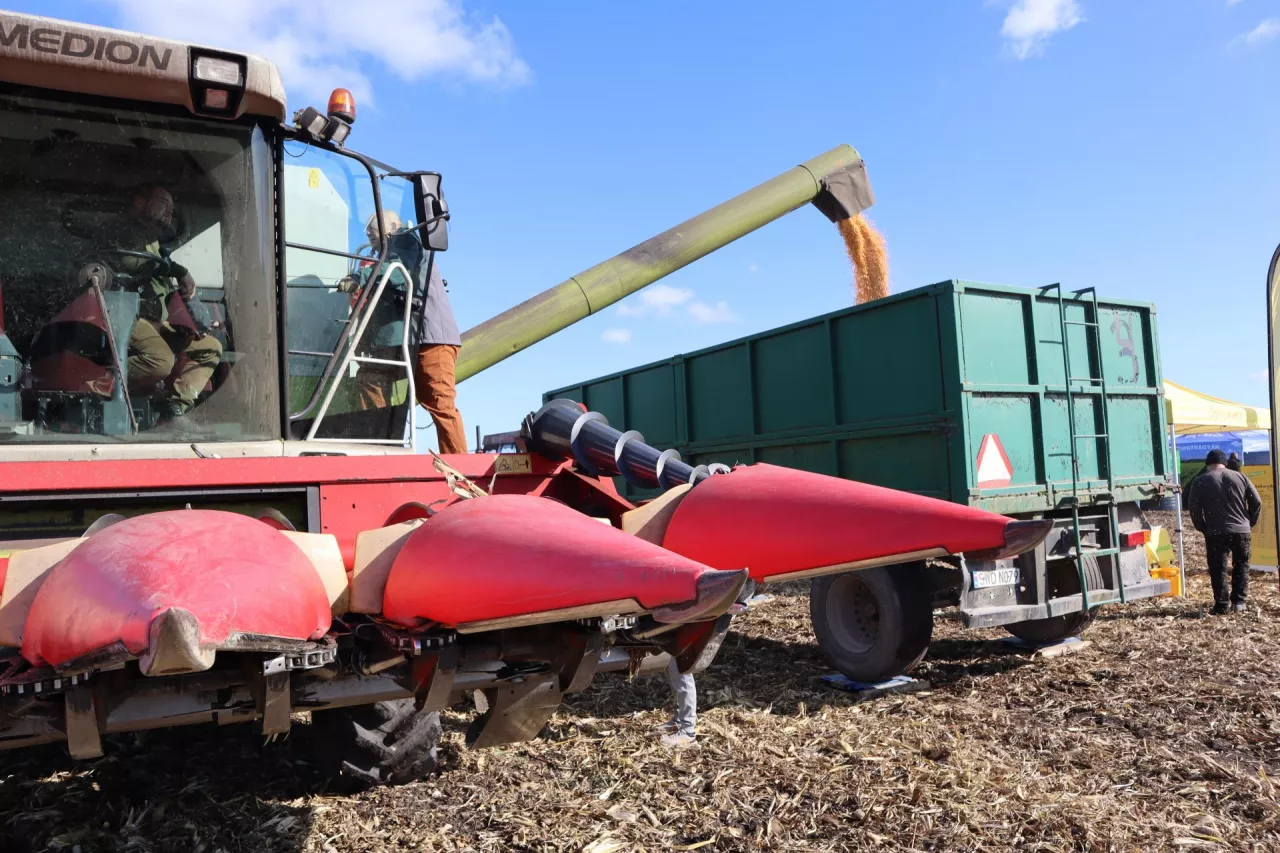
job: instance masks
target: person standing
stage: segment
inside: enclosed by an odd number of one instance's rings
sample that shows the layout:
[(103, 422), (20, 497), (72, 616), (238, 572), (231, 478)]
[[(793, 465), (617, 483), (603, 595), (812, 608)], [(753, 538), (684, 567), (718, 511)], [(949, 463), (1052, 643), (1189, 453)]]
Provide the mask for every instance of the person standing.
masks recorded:
[(1230, 470), (1240, 472), (1242, 471), (1242, 463), (1240, 458), (1235, 451), (1230, 453), (1226, 462), (1226, 467)]
[[(661, 743), (667, 747), (684, 747), (696, 743), (697, 694), (694, 672), (681, 673), (674, 655), (666, 668), (666, 679), (673, 693), (674, 705), (672, 717), (656, 729), (662, 734)], [(747, 612), (747, 603), (755, 594), (756, 582), (748, 578), (729, 612), (736, 615)]]
[[(446, 283), (432, 254), (425, 253), (418, 233), (402, 230), (401, 218), (392, 211), (382, 211), (381, 229), (387, 239), (388, 261), (403, 263), (415, 280), (412, 297), (400, 271), (394, 271), (369, 327), (373, 332), (369, 346), (372, 356), (390, 361), (400, 360), (400, 344), (403, 334), (403, 299), (412, 298), (414, 316), (410, 336), (415, 397), (431, 416), (436, 428), (438, 449), (441, 454), (468, 452), (463, 420), (456, 406), (455, 367), (462, 343), (448, 296)], [(390, 410), (390, 389), (399, 368), (365, 364), (361, 369), (360, 402), (362, 410)], [(369, 286), (370, 265), (359, 274), (348, 276), (339, 283), (339, 289), (349, 293)], [(378, 245), (378, 214), (373, 215), (366, 224), (366, 235), (372, 245)]]
[(467, 444), (463, 420), (456, 406), (456, 365), (462, 342), (448, 296), (447, 283), (442, 277), (437, 263), (431, 262), (417, 337), (418, 346), (414, 368), (415, 391), (418, 401), (430, 414), (436, 427), (438, 447), (441, 454), (467, 453)]
[(674, 697), (674, 706), (671, 719), (659, 727), (662, 745), (669, 747), (681, 747), (693, 744), (696, 740), (697, 695), (695, 678), (692, 672), (682, 674), (674, 656), (666, 669), (666, 677)]
[[(1194, 527), (1205, 536), (1208, 565), (1214, 594), (1213, 614), (1223, 614), (1233, 610), (1238, 613), (1247, 611), (1247, 592), (1252, 529), (1258, 522), (1262, 509), (1259, 493), (1247, 477), (1226, 467), (1226, 454), (1215, 448), (1206, 457), (1206, 470), (1196, 477), (1189, 491), (1188, 507)], [(1227, 561), (1229, 555), (1233, 564), (1230, 593), (1227, 584)]]

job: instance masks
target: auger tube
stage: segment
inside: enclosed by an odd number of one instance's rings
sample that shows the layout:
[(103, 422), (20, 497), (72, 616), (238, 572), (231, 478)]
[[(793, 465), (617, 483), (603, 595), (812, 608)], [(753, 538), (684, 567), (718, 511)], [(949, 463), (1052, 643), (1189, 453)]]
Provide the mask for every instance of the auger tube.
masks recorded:
[(667, 490), (683, 484), (695, 485), (713, 474), (729, 472), (728, 467), (720, 464), (692, 466), (682, 461), (676, 450), (661, 451), (646, 443), (638, 431), (622, 432), (610, 426), (608, 421), (601, 413), (587, 411), (572, 400), (557, 398), (526, 418), (522, 434), (531, 449), (554, 459), (573, 459), (586, 471), (596, 476), (610, 477), (621, 476), (635, 487)]
[(833, 222), (858, 214), (875, 202), (862, 158), (853, 147), (842, 144), (652, 238), (586, 270), (465, 332), (455, 375), (459, 382), (607, 307), (712, 252), (810, 202)]

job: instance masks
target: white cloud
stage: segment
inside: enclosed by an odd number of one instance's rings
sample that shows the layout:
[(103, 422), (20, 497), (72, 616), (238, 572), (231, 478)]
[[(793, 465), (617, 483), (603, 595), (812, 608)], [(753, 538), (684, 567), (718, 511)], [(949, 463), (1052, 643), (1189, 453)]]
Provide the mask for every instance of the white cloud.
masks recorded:
[(758, 263), (753, 261), (748, 264), (748, 273), (752, 275), (758, 274), (760, 269)]
[(1226, 4), (1228, 7), (1236, 5), (1243, 0), (1226, 0)]
[(1280, 18), (1273, 17), (1262, 20), (1257, 26), (1248, 32), (1244, 33), (1232, 40), (1233, 46), (1242, 44), (1247, 47), (1256, 47), (1280, 37)]
[(641, 293), (642, 303), (660, 313), (668, 311), (689, 301), (694, 295), (692, 290), (674, 287), (659, 282)]
[(674, 287), (664, 283), (658, 283), (641, 292), (636, 298), (619, 304), (616, 310), (618, 315), (629, 318), (660, 317), (670, 317), (683, 313), (696, 324), (706, 324), (734, 322), (739, 319), (724, 299), (712, 304), (697, 299), (694, 290)]
[(605, 330), (601, 336), (602, 340), (609, 343), (620, 344), (628, 344), (632, 339), (632, 333), (629, 329), (621, 328), (611, 328)]
[(1267, 382), (1270, 377), (1269, 370), (1265, 369), (1258, 371), (1256, 371), (1250, 374), (1250, 377), (1256, 381)]
[(300, 100), (323, 99), (337, 85), (351, 89), (358, 98), (368, 102), (373, 94), (369, 76), (381, 69), (412, 84), (432, 76), (498, 86), (522, 85), (531, 79), (531, 71), (519, 54), (510, 31), (498, 16), (482, 19), (467, 13), (461, 0), (363, 0), (358, 4), (333, 0), (105, 0), (119, 10), (120, 26), (147, 33), (257, 54), (273, 61), (280, 68), (285, 84)]
[(695, 322), (701, 324), (727, 323), (736, 321), (738, 317), (730, 308), (727, 301), (721, 300), (712, 305), (698, 300), (688, 305), (688, 312)]
[(618, 314), (625, 317), (643, 317), (653, 313), (662, 316), (670, 314), (673, 309), (690, 301), (695, 296), (692, 290), (674, 287), (664, 283), (657, 283), (640, 292), (638, 302), (634, 300), (620, 304), (617, 309)]
[(1022, 60), (1042, 54), (1047, 40), (1056, 33), (1070, 29), (1084, 21), (1083, 12), (1076, 0), (1015, 0), (1004, 20), (1001, 31), (1007, 46), (1015, 58)]

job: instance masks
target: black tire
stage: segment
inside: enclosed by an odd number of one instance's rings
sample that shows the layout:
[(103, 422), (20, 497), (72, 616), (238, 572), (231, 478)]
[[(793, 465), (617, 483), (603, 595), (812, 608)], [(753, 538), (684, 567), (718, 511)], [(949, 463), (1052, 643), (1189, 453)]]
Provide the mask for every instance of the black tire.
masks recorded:
[(1087, 612), (1083, 611), (1035, 620), (1030, 620), (1004, 625), (1005, 629), (1012, 635), (1029, 643), (1040, 645), (1050, 645), (1081, 634), (1094, 622), (1099, 612), (1096, 608)]
[(820, 648), (835, 667), (845, 676), (856, 681), (876, 683), (907, 673), (924, 657), (932, 637), (933, 619), (930, 590), (927, 584), (923, 564), (912, 563), (861, 570), (813, 579), (810, 592), (811, 619)]
[(416, 709), (413, 699), (407, 698), (368, 705), (312, 713), (312, 725), (318, 765), (326, 772), (342, 779), (348, 787), (358, 789), (382, 785), (397, 785), (422, 779), (438, 768), (438, 746), (443, 734), (438, 712), (423, 712)]
[[(1072, 637), (1078, 636), (1094, 622), (1098, 613), (1098, 607), (1088, 611), (1083, 611), (1035, 620), (1030, 620), (1009, 624), (1004, 626), (1010, 634), (1029, 643), (1040, 645), (1050, 645)], [(1105, 584), (1099, 560), (1091, 555), (1084, 555), (1083, 564), (1087, 582), (1091, 590), (1102, 589)], [(1079, 588), (1078, 583), (1075, 588), (1078, 592)]]

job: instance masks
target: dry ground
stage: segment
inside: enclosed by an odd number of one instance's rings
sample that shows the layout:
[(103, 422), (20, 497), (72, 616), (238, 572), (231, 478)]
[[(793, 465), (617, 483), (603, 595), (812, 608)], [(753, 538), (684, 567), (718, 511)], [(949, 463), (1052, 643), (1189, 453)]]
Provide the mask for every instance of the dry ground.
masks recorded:
[(713, 669), (701, 679), (701, 745), (673, 755), (657, 746), (649, 728), (664, 719), (667, 690), (660, 680), (608, 676), (571, 702), (537, 742), (483, 752), (461, 750), (461, 713), (447, 721), (446, 770), (427, 782), (350, 797), (333, 796), (309, 766), (305, 725), (284, 744), (260, 745), (246, 732), (197, 728), (116, 739), (102, 760), (75, 765), (54, 747), (0, 757), (0, 851), (352, 851), (895, 850), (1280, 850), (1280, 666), (1272, 650), (1280, 613), (1275, 576), (1255, 575), (1249, 616), (1206, 617), (1207, 582), (1202, 574), (1193, 578), (1190, 602), (1165, 599), (1104, 611), (1084, 652), (1034, 662), (999, 645), (1000, 631), (965, 631), (953, 620), (939, 619), (934, 646), (917, 674), (934, 684), (929, 692), (857, 702), (815, 681), (826, 669), (808, 632), (806, 590), (797, 584), (739, 621)]

